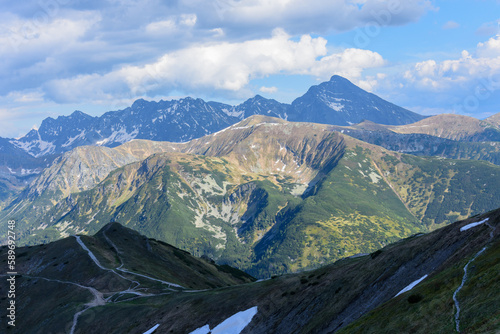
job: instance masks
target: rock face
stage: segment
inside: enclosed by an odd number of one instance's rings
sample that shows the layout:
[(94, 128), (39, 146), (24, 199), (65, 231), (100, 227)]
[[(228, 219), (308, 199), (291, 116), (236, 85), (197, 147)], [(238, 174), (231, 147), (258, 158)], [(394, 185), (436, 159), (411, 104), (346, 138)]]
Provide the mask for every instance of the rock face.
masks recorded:
[(56, 119), (48, 118), (44, 120), (38, 130), (31, 130), (26, 136), (9, 142), (34, 156), (43, 156), (48, 154), (61, 153), (83, 145), (92, 145), (114, 147), (134, 139), (144, 139), (182, 142), (217, 131), (237, 122), (239, 118), (230, 115), (231, 106), (215, 103), (207, 103), (200, 99), (185, 98), (177, 101), (171, 101), (149, 102), (141, 99), (134, 102), (132, 106), (123, 110), (108, 112), (99, 117), (92, 117), (76, 110), (71, 116), (61, 116)]
[(491, 124), (493, 124), (500, 128), (500, 112), (498, 113), (493, 115), (487, 118), (485, 121)]

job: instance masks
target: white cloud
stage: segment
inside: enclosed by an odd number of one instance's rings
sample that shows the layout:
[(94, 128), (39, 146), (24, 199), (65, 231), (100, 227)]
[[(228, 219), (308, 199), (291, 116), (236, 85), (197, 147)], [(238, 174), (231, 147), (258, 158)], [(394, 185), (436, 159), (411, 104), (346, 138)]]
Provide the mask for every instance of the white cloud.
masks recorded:
[(278, 88), (274, 86), (270, 87), (268, 87), (262, 86), (259, 90), (264, 93), (272, 94), (277, 92), (278, 90)]
[(166, 54), (153, 63), (141, 66), (128, 65), (103, 75), (97, 74), (83, 75), (67, 79), (53, 80), (47, 87), (51, 97), (58, 100), (67, 102), (82, 99), (108, 99), (118, 94), (128, 94), (133, 96), (161, 91), (177, 89), (189, 91), (209, 91), (218, 90), (235, 92), (245, 88), (252, 79), (259, 78), (274, 74), (303, 74), (316, 76), (320, 79), (328, 78), (335, 73), (354, 79), (360, 78), (363, 69), (384, 66), (384, 60), (379, 54), (371, 51), (355, 49), (347, 49), (339, 53), (327, 55), (326, 40), (320, 37), (314, 38), (304, 34), (297, 42), (282, 30), (277, 29), (270, 38), (253, 40), (237, 43), (222, 42), (197, 45)]
[(31, 54), (37, 54), (39, 58), (54, 52), (55, 50), (64, 49), (77, 42), (83, 37), (85, 33), (101, 20), (99, 13), (91, 12), (70, 13), (67, 18), (59, 18), (49, 21), (26, 20), (15, 16), (9, 16), (8, 22), (3, 22), (4, 29), (0, 30), (0, 42), (3, 46), (0, 50), (1, 56), (11, 56), (15, 54), (20, 54), (24, 55), (27, 52)]
[(225, 33), (223, 29), (221, 28), (213, 28), (215, 29), (211, 29), (210, 32), (212, 32), (214, 37), (221, 37), (225, 36)]
[(496, 36), (491, 38), (486, 42), (478, 44), (478, 49), (477, 51), (478, 57), (489, 58), (495, 58), (500, 57), (500, 34)]
[(45, 95), (41, 92), (37, 91), (30, 91), (32, 92), (27, 91), (21, 92), (18, 91), (14, 92), (10, 92), (7, 97), (9, 99), (15, 102), (27, 103), (40, 102), (44, 101), (43, 95)]
[(180, 24), (182, 25), (191, 27), (195, 25), (197, 21), (197, 15), (195, 14), (182, 14), (180, 17)]
[(341, 52), (326, 56), (315, 62), (313, 66), (305, 72), (305, 73), (314, 75), (321, 79), (326, 79), (334, 73), (347, 78), (356, 82), (361, 76), (363, 70), (369, 68), (382, 67), (385, 63), (385, 62), (381, 55), (373, 51), (350, 48), (344, 50)]
[(165, 20), (149, 23), (146, 27), (146, 31), (149, 33), (155, 33), (153, 34), (162, 33), (170, 33), (177, 29), (177, 26), (175, 21), (171, 19), (167, 19), (169, 20)]
[(374, 22), (382, 26), (388, 26), (399, 25), (415, 21), (426, 12), (434, 9), (430, 1), (426, 0), (408, 0), (404, 1), (396, 0), (385, 1), (375, 0), (279, 0), (272, 1), (266, 0), (217, 0), (212, 4), (212, 8), (207, 7), (202, 0), (191, 0), (182, 2), (190, 8), (197, 6), (204, 7), (204, 16), (200, 10), (199, 17), (206, 24), (213, 24), (223, 22), (229, 27), (237, 28), (253, 26), (258, 29), (273, 27), (281, 27), (293, 33), (302, 33), (334, 31), (345, 31), (366, 25)]
[(474, 54), (470, 54), (467, 50), (462, 51), (460, 58), (441, 61), (429, 60), (417, 63), (413, 68), (405, 72), (404, 77), (408, 82), (413, 84), (422, 89), (428, 89), (444, 91), (450, 89), (457, 89), (458, 87), (472, 83), (480, 79), (488, 79), (493, 80), (496, 76), (500, 75), (500, 36), (496, 36), (483, 43), (479, 43)]
[(456, 29), (460, 27), (460, 24), (454, 21), (450, 21), (446, 22), (443, 26), (443, 29), (447, 30), (452, 29)]

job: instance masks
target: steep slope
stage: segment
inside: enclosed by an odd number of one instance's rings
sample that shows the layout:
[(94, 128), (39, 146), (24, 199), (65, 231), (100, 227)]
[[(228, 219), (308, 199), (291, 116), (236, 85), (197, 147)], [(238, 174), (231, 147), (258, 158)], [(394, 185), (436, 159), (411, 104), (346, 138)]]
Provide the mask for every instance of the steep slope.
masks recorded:
[(490, 141), (500, 141), (500, 128), (487, 121), (483, 121), (467, 116), (451, 114), (440, 114), (442, 115), (433, 116), (412, 124), (393, 127), (387, 127), (398, 133), (418, 133), (430, 135), (437, 137), (461, 141), (471, 141), (475, 142)]
[(200, 99), (194, 99), (189, 97), (180, 100), (149, 102), (142, 99), (135, 101), (132, 106), (122, 110), (108, 112), (99, 117), (92, 117), (76, 110), (71, 116), (61, 116), (56, 119), (48, 118), (43, 121), (39, 129), (32, 130), (24, 137), (9, 142), (36, 157), (54, 153), (61, 153), (83, 145), (93, 145), (114, 147), (134, 139), (164, 140), (171, 141), (185, 141), (217, 131), (237, 122), (240, 118), (230, 115), (229, 111), (232, 107), (228, 105), (213, 103), (208, 103)]
[[(251, 278), (233, 269), (218, 267), (192, 257), (180, 250), (139, 235), (116, 224), (106, 226), (94, 237), (81, 236), (80, 240), (88, 248), (87, 252), (73, 236), (47, 245), (19, 249), (22, 260), (16, 282), (21, 287), (17, 312), (19, 329), (24, 332), (68, 332), (71, 328), (76, 333), (143, 333), (151, 329), (155, 333), (190, 333), (196, 331), (206, 333), (239, 312), (252, 310), (252, 314), (237, 331), (226, 321), (225, 328), (235, 333), (334, 333), (373, 332), (452, 333), (456, 328), (454, 294), (460, 308), (458, 316), (460, 331), (470, 333), (489, 333), (498, 329), (498, 290), (500, 211), (496, 210), (448, 226), (426, 235), (419, 234), (389, 245), (370, 254), (360, 254), (314, 270), (250, 283)], [(198, 286), (215, 286), (206, 290), (193, 291), (189, 284), (192, 276)], [(463, 280), (465, 264), (469, 264), (467, 278)], [(0, 256), (6, 257), (7, 247), (1, 247)], [(132, 288), (128, 280), (136, 281)], [(184, 287), (167, 286), (175, 283)]]
[(292, 106), (292, 110), (288, 118), (291, 121), (311, 122), (327, 124), (346, 125), (358, 123), (364, 120), (368, 120), (382, 124), (391, 124), (396, 125), (413, 123), (422, 119), (425, 117), (390, 103), (373, 94), (367, 92), (356, 86), (346, 79), (335, 74), (329, 81), (316, 86), (312, 86), (303, 96), (293, 101)]
[(35, 178), (41, 173), (43, 169), (49, 166), (57, 156), (48, 156), (37, 158), (30, 155), (23, 150), (10, 143), (8, 139), (0, 138), (0, 209), (2, 209), (16, 196)]
[[(9, 327), (7, 332), (30, 333), (71, 332), (76, 325), (89, 325), (88, 321), (79, 321), (79, 315), (93, 313), (93, 307), (107, 305), (112, 307), (121, 303), (133, 303), (140, 299), (171, 294), (175, 291), (191, 291), (235, 285), (255, 281), (252, 277), (236, 269), (225, 266), (218, 266), (208, 261), (192, 256), (187, 252), (153, 239), (149, 239), (116, 223), (110, 223), (93, 236), (69, 237), (49, 244), (17, 249), (18, 261), (16, 271), (23, 274), (16, 277), (18, 289), (16, 298), (18, 315), (17, 327)], [(6, 256), (7, 247), (2, 247), (1, 254)]]
[[(26, 220), (20, 220), (19, 224), (20, 238), (29, 228), (29, 222), (39, 221), (39, 217), (45, 213), (61, 200), (66, 198), (73, 193), (90, 189), (107, 177), (110, 172), (122, 166), (140, 159), (128, 153), (102, 147), (83, 146), (66, 153), (54, 161), (51, 166), (47, 168), (8, 205), (0, 214), (0, 219), (5, 220), (15, 217), (31, 217)], [(6, 232), (7, 225), (1, 224), (0, 231)], [(35, 228), (45, 228), (43, 223)]]
[(234, 109), (237, 114), (242, 115), (242, 119), (244, 119), (254, 115), (261, 115), (280, 118), (286, 120), (290, 111), (290, 105), (288, 104), (281, 103), (273, 99), (267, 99), (257, 94), (256, 96), (235, 107)]
[(184, 144), (165, 143), (161, 145), (149, 145), (142, 141), (128, 143), (116, 150), (140, 155), (141, 148), (165, 151), (114, 170), (101, 182), (85, 191), (73, 193), (37, 216), (17, 215), (20, 242), (31, 243), (45, 242), (76, 233), (94, 233), (109, 221), (118, 221), (149, 236), (163, 240), (198, 255), (207, 255), (222, 263), (232, 264), (259, 277), (309, 268), (360, 252), (370, 252), (389, 243), (420, 231), (427, 231), (459, 219), (500, 206), (500, 167), (485, 162), (450, 160), (426, 157), (416, 157), (389, 151), (332, 131), (328, 125), (287, 122), (279, 119), (255, 116), (222, 131)]
[(499, 129), (500, 127), (500, 112), (491, 116), (486, 119), (485, 120), (485, 121), (498, 127)]

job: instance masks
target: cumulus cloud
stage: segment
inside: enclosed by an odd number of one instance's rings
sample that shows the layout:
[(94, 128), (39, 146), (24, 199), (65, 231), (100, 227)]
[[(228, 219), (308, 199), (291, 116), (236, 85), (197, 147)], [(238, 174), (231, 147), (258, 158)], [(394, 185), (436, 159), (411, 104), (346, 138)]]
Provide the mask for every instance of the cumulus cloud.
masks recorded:
[[(195, 88), (212, 87), (225, 90), (235, 90), (245, 86), (253, 78), (280, 72), (309, 74), (325, 79), (334, 72), (354, 79), (358, 78), (366, 64), (382, 64), (377, 54), (355, 49), (327, 56), (324, 39), (309, 37), (314, 32), (344, 31), (375, 22), (382, 26), (398, 25), (414, 21), (433, 8), (429, 0), (386, 1), (374, 0), (219, 0), (212, 1), (196, 0), (180, 0), (169, 2), (158, 0), (130, 1), (80, 1), (52, 0), (48, 1), (26, 0), (21, 3), (14, 2), (5, 6), (0, 14), (0, 31), (1, 55), (0, 73), (4, 79), (0, 84), (0, 96), (26, 89), (41, 89), (47, 93), (46, 97), (62, 101), (70, 99), (70, 93), (64, 91), (64, 84), (77, 86), (86, 82), (93, 82), (94, 94), (88, 95), (105, 97), (128, 86), (132, 92), (156, 87), (190, 87), (190, 81)], [(290, 35), (268, 38), (272, 31), (287, 31)], [(75, 91), (75, 100), (84, 94)], [(89, 92), (90, 88), (84, 87), (80, 92)], [(280, 59), (280, 46), (285, 51)], [(209, 83), (213, 76), (215, 83)], [(318, 62), (314, 57), (322, 57)]]
[(413, 68), (405, 72), (404, 77), (408, 82), (413, 84), (422, 89), (428, 89), (445, 91), (446, 90), (470, 84), (480, 79), (487, 79), (491, 80), (500, 74), (500, 35), (491, 38), (486, 42), (478, 44), (475, 53), (472, 54), (465, 50), (461, 53), (461, 58), (441, 61), (431, 60), (416, 63)]
[(62, 0), (27, 0), (5, 3), (0, 14), (0, 74), (3, 79), (0, 83), (0, 99), (7, 101), (10, 109), (32, 103), (64, 103), (88, 101), (103, 103), (119, 100), (128, 101), (136, 97), (164, 96), (168, 94), (194, 94), (209, 92), (216, 98), (219, 92), (225, 97), (234, 98), (241, 88), (248, 95), (251, 80), (275, 74), (297, 74), (310, 75), (322, 80), (327, 79), (334, 73), (345, 76), (364, 87), (374, 87), (375, 82), (364, 77), (364, 70), (386, 65), (380, 54), (374, 52), (352, 48), (334, 52), (328, 51), (326, 40), (316, 34), (346, 31), (372, 24), (380, 26), (396, 26), (416, 21), (432, 8), (431, 0), (275, 0), (177, 0), (173, 1), (153, 0), (72, 1)]
[(315, 62), (313, 66), (305, 72), (321, 79), (326, 79), (333, 73), (350, 79), (354, 81), (360, 78), (363, 70), (369, 68), (382, 67), (385, 63), (385, 62), (382, 56), (376, 52), (359, 49), (349, 48), (337, 53), (326, 56)]
[(163, 55), (157, 61), (141, 66), (125, 66), (105, 74), (95, 74), (83, 75), (72, 78), (52, 81), (47, 85), (47, 90), (52, 98), (64, 102), (70, 102), (74, 99), (103, 99), (119, 94), (130, 94), (135, 95), (175, 89), (191, 91), (218, 90), (235, 92), (244, 88), (251, 80), (274, 74), (303, 74), (316, 76), (320, 79), (328, 78), (335, 73), (354, 79), (359, 78), (363, 70), (384, 65), (383, 57), (375, 52), (356, 49), (347, 49), (339, 53), (327, 54), (326, 40), (320, 37), (314, 38), (305, 34), (297, 41), (280, 29), (276, 29), (271, 38), (234, 43), (225, 42), (197, 45)]
[[(385, 26), (399, 25), (415, 21), (428, 11), (434, 9), (430, 1), (424, 0), (408, 0), (404, 1), (394, 0), (387, 1), (371, 0), (281, 0), (270, 1), (266, 0), (217, 0), (212, 3), (212, 8), (204, 6), (204, 15), (200, 14), (200, 21), (207, 25), (224, 23), (234, 29), (251, 26), (260, 29), (279, 26), (284, 28), (293, 33), (301, 33), (335, 31), (345, 31), (373, 23)], [(189, 6), (202, 6), (202, 0), (180, 1)]]

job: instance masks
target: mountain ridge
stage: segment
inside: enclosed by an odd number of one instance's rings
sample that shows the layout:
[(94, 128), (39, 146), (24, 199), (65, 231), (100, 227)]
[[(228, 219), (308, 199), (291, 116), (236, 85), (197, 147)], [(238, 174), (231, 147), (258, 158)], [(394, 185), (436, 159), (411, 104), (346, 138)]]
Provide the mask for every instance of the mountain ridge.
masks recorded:
[(59, 154), (81, 145), (95, 145), (113, 147), (135, 138), (162, 141), (183, 142), (221, 130), (250, 116), (258, 114), (296, 121), (312, 121), (318, 123), (345, 125), (349, 123), (357, 123), (363, 119), (385, 124), (404, 124), (411, 123), (425, 117), (396, 106), (359, 88), (346, 79), (339, 76), (332, 76), (330, 81), (311, 87), (303, 96), (298, 98), (289, 105), (257, 95), (236, 106), (211, 101), (207, 103), (201, 99), (188, 97), (176, 100), (154, 102), (141, 99), (135, 101), (130, 107), (116, 111), (109, 111), (100, 116), (92, 117), (78, 110), (67, 116), (59, 116), (56, 120), (50, 117), (43, 120), (39, 129), (33, 129), (23, 137), (9, 140), (10, 144), (22, 149), (31, 155), (37, 157), (49, 154)]
[[(291, 122), (258, 115), (249, 118), (222, 131), (185, 143), (163, 143), (135, 140), (116, 148), (83, 147), (77, 150), (113, 150), (119, 152), (118, 156), (133, 155), (135, 161), (112, 170), (105, 176), (84, 190), (57, 198), (47, 193), (38, 199), (51, 205), (38, 212), (33, 210), (30, 198), (20, 196), (17, 204), (6, 209), (1, 214), (18, 219), (19, 240), (28, 240), (32, 243), (57, 239), (75, 233), (93, 233), (109, 221), (118, 220), (132, 228), (199, 255), (207, 255), (218, 261), (249, 270), (255, 276), (296, 271), (332, 261), (340, 257), (373, 250), (388, 243), (415, 233), (429, 230), (463, 217), (487, 210), (498, 204), (500, 167), (485, 162), (450, 160), (427, 157), (416, 157), (389, 151), (338, 132), (331, 125)], [(69, 170), (79, 169), (79, 160), (68, 161)], [(57, 166), (52, 180), (62, 179)], [(72, 182), (77, 185), (81, 181), (76, 177)]]

